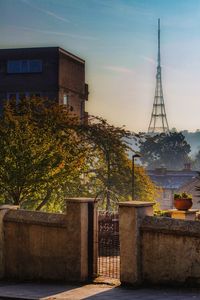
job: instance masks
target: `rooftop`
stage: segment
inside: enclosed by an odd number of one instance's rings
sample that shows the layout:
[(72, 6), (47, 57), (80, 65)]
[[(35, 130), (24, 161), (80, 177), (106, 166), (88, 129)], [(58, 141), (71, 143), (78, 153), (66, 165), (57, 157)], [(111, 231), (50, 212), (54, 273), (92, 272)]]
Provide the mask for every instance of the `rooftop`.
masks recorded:
[(163, 188), (170, 189), (178, 189), (183, 185), (186, 183), (188, 183), (197, 177), (198, 175), (197, 171), (190, 170), (186, 170), (184, 169), (179, 171), (175, 170), (171, 170), (163, 169), (159, 168), (159, 169), (152, 170), (148, 170), (147, 172), (153, 182), (157, 185)]
[(72, 58), (77, 61), (82, 62), (80, 63), (85, 63), (85, 61), (79, 57), (75, 55), (60, 47), (32, 47), (26, 48), (27, 47), (23, 48), (14, 48), (0, 49), (0, 53), (4, 53), (8, 52), (11, 53), (23, 51), (25, 52), (34, 51), (43, 51), (52, 50), (59, 51), (59, 52), (64, 54)]

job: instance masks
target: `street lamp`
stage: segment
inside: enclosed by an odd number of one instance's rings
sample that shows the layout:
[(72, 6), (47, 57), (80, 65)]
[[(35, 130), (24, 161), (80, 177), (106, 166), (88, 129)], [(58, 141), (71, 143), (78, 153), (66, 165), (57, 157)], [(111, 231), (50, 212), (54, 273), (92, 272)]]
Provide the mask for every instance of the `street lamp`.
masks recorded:
[(132, 155), (132, 200), (134, 200), (134, 189), (135, 185), (134, 187), (135, 175), (135, 171), (134, 173), (135, 170), (134, 169), (135, 163), (134, 162), (135, 158), (139, 158), (142, 156), (138, 153), (134, 153), (136, 154)]

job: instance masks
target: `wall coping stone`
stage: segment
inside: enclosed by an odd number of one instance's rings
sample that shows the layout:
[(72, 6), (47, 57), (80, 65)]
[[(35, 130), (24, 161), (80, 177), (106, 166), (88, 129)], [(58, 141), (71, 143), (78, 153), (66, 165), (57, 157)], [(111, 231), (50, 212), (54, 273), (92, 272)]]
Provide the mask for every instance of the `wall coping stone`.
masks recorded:
[(65, 198), (65, 201), (71, 203), (86, 203), (95, 202), (99, 200), (100, 199), (90, 198), (78, 197), (80, 198)]
[(156, 203), (152, 202), (138, 201), (127, 201), (125, 202), (119, 202), (119, 206), (121, 207), (122, 206), (137, 207), (149, 207), (154, 205)]
[(0, 205), (0, 210), (9, 209), (19, 209), (19, 205), (5, 204), (4, 205)]
[(191, 209), (184, 211), (186, 210), (182, 210), (172, 209), (168, 211), (171, 213), (176, 214), (180, 214), (187, 215), (196, 213), (200, 210), (198, 209)]
[(66, 227), (66, 216), (65, 214), (61, 214), (42, 212), (35, 211), (21, 210), (7, 210), (9, 211), (5, 214), (4, 221), (5, 222), (10, 222), (23, 223), (35, 225), (42, 225), (52, 227)]
[(140, 229), (143, 232), (152, 232), (166, 234), (171, 234), (184, 236), (195, 237), (200, 237), (200, 221), (183, 220), (179, 219), (168, 218), (164, 217), (160, 217), (146, 216), (143, 220)]

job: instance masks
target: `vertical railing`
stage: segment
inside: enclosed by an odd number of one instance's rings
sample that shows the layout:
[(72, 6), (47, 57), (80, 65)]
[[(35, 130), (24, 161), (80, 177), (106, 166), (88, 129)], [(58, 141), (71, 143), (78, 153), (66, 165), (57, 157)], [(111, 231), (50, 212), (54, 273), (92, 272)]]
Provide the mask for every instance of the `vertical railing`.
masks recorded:
[(94, 212), (93, 214), (94, 208), (94, 203), (88, 203), (88, 278), (89, 280), (93, 278), (93, 273), (94, 273), (93, 269), (94, 257), (93, 253), (94, 251)]
[(118, 213), (113, 213), (99, 211), (98, 222), (99, 229), (98, 232), (98, 250), (99, 254), (98, 261), (98, 274), (106, 277), (119, 278), (120, 274), (120, 256), (119, 233), (119, 217)]

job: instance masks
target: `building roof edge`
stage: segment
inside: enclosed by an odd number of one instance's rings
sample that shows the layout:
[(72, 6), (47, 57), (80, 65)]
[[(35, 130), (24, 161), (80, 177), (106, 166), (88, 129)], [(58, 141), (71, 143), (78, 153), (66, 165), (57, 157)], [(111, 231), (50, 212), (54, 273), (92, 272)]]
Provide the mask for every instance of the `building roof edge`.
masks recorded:
[(60, 47), (58, 47), (59, 52), (66, 54), (68, 56), (73, 57), (71, 58), (75, 59), (80, 62), (84, 64), (85, 62), (86, 61), (81, 58), (75, 55), (64, 49)]
[(85, 64), (85, 60), (84, 60), (81, 58), (66, 50), (61, 47), (57, 46), (51, 46), (47, 47), (26, 47), (10, 48), (0, 48), (0, 51), (8, 51), (8, 50), (10, 51), (32, 49), (32, 50), (36, 49), (40, 50), (38, 49), (53, 49), (57, 50), (62, 53), (84, 64)]

